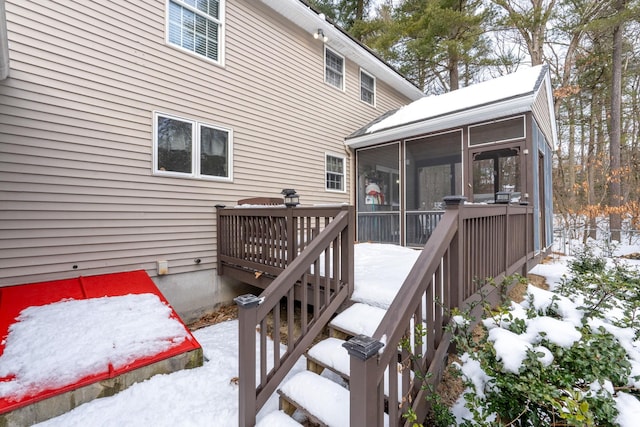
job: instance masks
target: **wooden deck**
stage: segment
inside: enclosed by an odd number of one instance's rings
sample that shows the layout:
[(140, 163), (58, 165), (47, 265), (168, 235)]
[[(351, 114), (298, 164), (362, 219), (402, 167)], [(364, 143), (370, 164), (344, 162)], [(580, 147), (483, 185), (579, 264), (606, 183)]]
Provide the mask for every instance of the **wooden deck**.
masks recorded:
[[(381, 426), (387, 416), (391, 426), (404, 425), (403, 415), (410, 407), (421, 420), (428, 410), (428, 401), (424, 397), (427, 383), (434, 385), (441, 380), (452, 338), (444, 328), (449, 324), (451, 309), (464, 307), (484, 293), (489, 301), (497, 302), (501, 296), (499, 287), (486, 285), (488, 279), (499, 285), (507, 276), (517, 273), (525, 274), (544, 254), (534, 251), (533, 207), (525, 205), (467, 205), (461, 197), (445, 198), (446, 209), (428, 238), (418, 259), (372, 337), (358, 336), (344, 344), (350, 355), (350, 408), (351, 425)], [(220, 272), (263, 288), (260, 296), (246, 295), (238, 298), (240, 338), (240, 372), (249, 372), (258, 364), (260, 372), (256, 383), (254, 375), (240, 376), (240, 426), (253, 426), (255, 415), (291, 368), (353, 292), (353, 247), (356, 218), (353, 208), (266, 208), (218, 208), (218, 260)], [(391, 381), (387, 401), (383, 396), (385, 370), (396, 370), (401, 339), (413, 336), (413, 342), (421, 342), (412, 325), (423, 323), (426, 329), (426, 351), (416, 347), (418, 357), (408, 369), (414, 372), (430, 373), (420, 385), (409, 372)], [(271, 330), (276, 343), (281, 339), (281, 319), (287, 319), (287, 352), (282, 355), (276, 350), (272, 360), (267, 360), (267, 335)], [(301, 316), (294, 316), (296, 298), (301, 300)], [(257, 327), (263, 336), (258, 347), (253, 334)]]
[[(289, 208), (281, 206), (270, 206), (258, 207), (249, 204), (249, 207), (226, 208), (220, 207), (217, 211), (217, 226), (218, 234), (217, 245), (218, 273), (264, 289), (290, 265), (293, 261), (328, 225), (339, 213), (350, 210), (347, 206), (324, 207), (303, 207)], [(323, 266), (318, 266), (318, 270)]]

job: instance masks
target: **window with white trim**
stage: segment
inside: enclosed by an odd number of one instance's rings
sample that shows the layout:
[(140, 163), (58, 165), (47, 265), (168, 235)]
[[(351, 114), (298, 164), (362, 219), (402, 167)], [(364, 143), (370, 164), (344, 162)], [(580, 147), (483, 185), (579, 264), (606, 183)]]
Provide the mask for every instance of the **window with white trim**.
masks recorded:
[(167, 41), (171, 44), (199, 55), (217, 63), (221, 63), (222, 12), (223, 0), (168, 0)]
[(326, 190), (345, 192), (345, 179), (346, 161), (345, 157), (328, 154), (327, 153), (325, 159), (326, 181)]
[(360, 88), (361, 100), (373, 106), (375, 105), (376, 80), (373, 76), (363, 70), (360, 70)]
[(153, 170), (154, 174), (220, 180), (231, 180), (232, 158), (232, 131), (225, 128), (187, 119), (155, 112), (154, 117), (154, 163)]
[(344, 90), (344, 58), (336, 53), (332, 51), (325, 46), (325, 82), (341, 90)]

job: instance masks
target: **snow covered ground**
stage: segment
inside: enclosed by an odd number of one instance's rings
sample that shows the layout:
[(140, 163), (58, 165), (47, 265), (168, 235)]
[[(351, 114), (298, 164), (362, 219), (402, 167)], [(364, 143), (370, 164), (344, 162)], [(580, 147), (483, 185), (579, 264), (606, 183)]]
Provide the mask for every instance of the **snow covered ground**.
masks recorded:
[[(38, 426), (150, 426), (236, 426), (238, 413), (238, 387), (235, 380), (238, 376), (237, 352), (238, 348), (237, 321), (229, 321), (195, 331), (194, 335), (203, 348), (206, 361), (202, 367), (166, 375), (158, 375), (111, 397), (99, 399), (83, 405), (59, 417), (43, 422)], [(395, 246), (370, 244), (356, 245), (356, 285), (354, 299), (367, 302), (383, 308), (389, 305), (390, 297), (403, 281), (417, 255), (416, 251)], [(640, 402), (632, 396), (621, 394), (617, 401), (620, 414), (618, 421), (622, 426), (635, 426), (640, 414)], [(566, 271), (566, 258), (557, 258), (554, 263), (537, 266), (533, 273), (545, 276), (553, 286)], [(277, 408), (277, 398), (273, 396), (258, 416), (258, 421)], [(571, 317), (561, 326), (567, 334), (560, 339), (571, 341)], [(305, 361), (301, 359), (294, 368), (292, 375), (305, 369)], [(88, 345), (99, 345), (94, 337), (78, 337), (87, 340)], [(549, 298), (548, 293), (540, 293), (540, 303)], [(626, 252), (640, 252), (640, 248), (624, 248)], [(631, 350), (636, 345), (628, 338), (623, 338), (630, 340), (626, 344)], [(541, 324), (538, 330), (548, 330), (549, 325)], [(515, 355), (511, 363), (516, 366), (518, 361)], [(520, 343), (521, 347), (532, 343)], [(505, 353), (505, 358), (513, 357)]]

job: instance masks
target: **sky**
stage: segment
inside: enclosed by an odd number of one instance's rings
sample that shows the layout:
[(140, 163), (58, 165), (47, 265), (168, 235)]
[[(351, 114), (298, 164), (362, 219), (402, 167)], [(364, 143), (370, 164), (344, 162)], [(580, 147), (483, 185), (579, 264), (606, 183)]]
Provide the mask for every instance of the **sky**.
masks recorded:
[[(238, 322), (232, 320), (197, 330), (192, 333), (203, 348), (206, 363), (201, 367), (153, 377), (113, 396), (94, 400), (67, 413), (39, 424), (47, 427), (100, 426), (237, 426), (238, 406), (238, 387), (235, 380), (238, 376)], [(115, 356), (107, 349), (117, 341), (125, 348), (131, 346), (154, 348), (160, 342), (180, 341), (185, 336), (169, 322), (164, 304), (143, 295), (144, 305), (155, 323), (160, 322), (162, 331), (136, 321), (141, 316), (127, 317), (121, 314), (140, 302), (121, 297), (103, 298), (98, 300), (68, 301), (34, 309), (21, 315), (18, 325), (24, 322), (14, 336), (8, 335), (5, 352), (0, 358), (0, 376), (14, 371), (15, 377), (32, 384), (42, 380), (40, 372), (59, 373), (69, 380), (74, 374), (65, 334), (56, 334), (32, 325), (45, 319), (49, 327), (56, 328), (55, 322), (68, 323), (60, 316), (63, 311), (67, 315), (80, 316), (99, 310), (104, 316), (101, 329), (114, 332), (110, 337), (84, 330), (76, 337), (77, 345), (98, 356), (94, 364), (113, 362), (129, 356)], [(382, 311), (388, 306), (390, 297), (403, 281), (417, 256), (417, 251), (392, 245), (362, 243), (356, 246), (356, 279), (354, 299)], [(574, 303), (565, 300), (562, 320), (541, 317), (527, 326), (527, 332), (521, 336), (510, 335), (497, 324), (485, 323), (499, 355), (507, 370), (518, 370), (524, 349), (534, 346), (549, 357), (539, 344), (540, 333), (546, 332), (558, 345), (569, 346), (577, 337), (576, 323), (581, 319)], [(616, 421), (623, 427), (635, 426), (640, 413), (640, 401), (628, 394), (619, 393), (616, 402), (620, 415)], [(300, 425), (278, 411), (277, 396), (273, 395), (257, 416), (261, 427)], [(532, 272), (545, 276), (552, 289), (567, 271), (567, 257), (556, 256), (551, 263), (539, 265)], [(635, 373), (640, 373), (640, 353), (630, 331), (616, 330), (607, 324), (627, 349)], [(305, 372), (306, 362), (302, 357), (287, 378), (294, 379), (289, 388), (300, 388), (319, 392), (320, 388), (312, 385)], [(487, 381), (486, 376), (470, 358), (462, 356), (461, 370), (471, 381), (480, 385)], [(530, 288), (536, 304), (543, 306), (551, 300), (553, 292)], [(334, 411), (326, 415), (334, 425), (344, 425), (344, 410), (338, 405)], [(454, 408), (455, 416), (461, 421), (466, 414), (463, 400), (459, 400)], [(374, 325), (370, 325), (360, 316), (354, 316), (367, 328), (375, 327), (375, 315), (367, 317)], [(137, 337), (131, 342), (130, 334), (122, 331), (137, 329), (136, 337), (146, 336), (142, 344)], [(2, 390), (13, 387), (13, 393), (24, 389), (24, 384), (7, 385), (6, 380)], [(36, 351), (16, 353), (26, 341)], [(627, 246), (619, 250), (640, 253), (640, 246)], [(525, 307), (514, 303), (513, 308), (515, 315), (521, 314)], [(327, 380), (336, 381), (336, 374), (322, 374)], [(75, 375), (81, 376), (84, 371), (82, 366)], [(89, 325), (93, 323), (80, 320), (78, 324)], [(90, 311), (84, 304), (93, 304)], [(105, 360), (98, 360), (102, 353)], [(75, 309), (69, 303), (78, 304)]]

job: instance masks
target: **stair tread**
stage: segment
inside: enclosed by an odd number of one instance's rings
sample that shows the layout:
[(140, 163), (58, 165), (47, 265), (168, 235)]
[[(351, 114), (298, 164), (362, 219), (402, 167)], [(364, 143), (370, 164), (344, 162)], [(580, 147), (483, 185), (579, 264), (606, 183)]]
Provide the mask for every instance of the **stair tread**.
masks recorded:
[(330, 337), (318, 343), (308, 350), (307, 357), (325, 367), (330, 369), (344, 377), (348, 377), (350, 370), (350, 357), (347, 350), (342, 346), (346, 341), (334, 337)]
[(330, 427), (341, 427), (349, 425), (349, 402), (350, 398), (348, 390), (332, 381), (308, 371), (302, 371), (294, 376), (283, 384), (279, 390), (280, 394), (301, 410), (313, 416), (323, 423)]
[[(349, 407), (350, 401), (349, 390), (317, 374), (308, 371), (304, 371), (297, 374), (280, 387), (279, 394), (303, 412), (329, 427), (348, 427), (350, 423), (350, 414)], [(384, 414), (384, 426), (389, 426), (388, 414)]]
[(363, 335), (372, 336), (387, 311), (379, 307), (375, 307), (362, 303), (355, 303), (334, 318), (329, 324), (330, 327), (353, 335)]
[(268, 414), (259, 421), (256, 425), (256, 427), (301, 427), (302, 425), (286, 414), (282, 411), (275, 411)]

